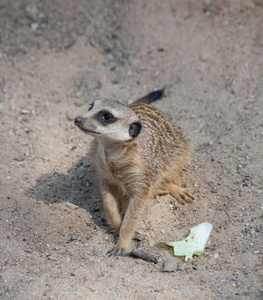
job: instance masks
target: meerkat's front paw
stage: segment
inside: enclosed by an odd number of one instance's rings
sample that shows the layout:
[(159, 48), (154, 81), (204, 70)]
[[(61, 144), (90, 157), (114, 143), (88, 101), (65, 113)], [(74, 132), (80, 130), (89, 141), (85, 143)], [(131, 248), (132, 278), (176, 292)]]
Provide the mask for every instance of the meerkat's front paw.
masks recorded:
[(115, 247), (108, 251), (107, 254), (110, 256), (126, 256), (128, 253), (129, 252), (125, 249), (119, 248), (115, 246)]

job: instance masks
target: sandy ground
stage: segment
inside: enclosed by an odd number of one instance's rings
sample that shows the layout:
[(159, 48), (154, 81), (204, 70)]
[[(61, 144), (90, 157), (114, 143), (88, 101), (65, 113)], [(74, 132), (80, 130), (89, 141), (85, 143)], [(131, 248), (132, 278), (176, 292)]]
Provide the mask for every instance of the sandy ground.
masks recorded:
[[(262, 278), (263, 116), (263, 0), (247, 1), (181, 1), (177, 0), (159, 1), (83, 1), (57, 0), (51, 1), (1, 0), (0, 5), (0, 179), (1, 186), (0, 205), (0, 299), (263, 299)], [(156, 88), (166, 87), (164, 98), (155, 104), (186, 130), (193, 143), (192, 161), (183, 176), (184, 184), (194, 192), (196, 199), (192, 204), (181, 206), (168, 195), (152, 199), (138, 225), (140, 240), (133, 245), (158, 257), (158, 265), (129, 257), (107, 257), (106, 252), (113, 247), (117, 236), (107, 223), (93, 171), (87, 154), (92, 140), (75, 127), (72, 120), (87, 109), (88, 105), (96, 98), (111, 97), (126, 103), (144, 95)], [(189, 233), (190, 228), (204, 221), (212, 222), (213, 230), (205, 253), (186, 262), (173, 258), (171, 251), (158, 247), (159, 242), (180, 240)]]

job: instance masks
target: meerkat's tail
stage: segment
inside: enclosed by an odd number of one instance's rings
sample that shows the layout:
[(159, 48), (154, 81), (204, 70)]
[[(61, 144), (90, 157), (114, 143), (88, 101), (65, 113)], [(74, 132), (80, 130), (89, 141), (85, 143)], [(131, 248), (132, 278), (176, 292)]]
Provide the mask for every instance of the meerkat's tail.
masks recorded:
[[(146, 95), (141, 98), (138, 99), (133, 102), (134, 103), (143, 103), (150, 104), (156, 101), (161, 99), (165, 94), (164, 93), (165, 87), (162, 89), (153, 91)], [(129, 104), (131, 104), (130, 102)]]

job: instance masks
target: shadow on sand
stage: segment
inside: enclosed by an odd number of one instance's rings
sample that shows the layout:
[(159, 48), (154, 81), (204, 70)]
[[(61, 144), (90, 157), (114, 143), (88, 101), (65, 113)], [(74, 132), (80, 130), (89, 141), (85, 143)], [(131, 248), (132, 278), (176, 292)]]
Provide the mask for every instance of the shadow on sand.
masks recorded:
[(96, 225), (112, 233), (112, 230), (107, 223), (103, 208), (103, 205), (99, 189), (97, 184), (97, 180), (95, 172), (89, 163), (90, 161), (89, 154), (78, 161), (73, 167), (68, 170), (67, 174), (61, 174), (54, 171), (51, 173), (43, 175), (36, 180), (36, 185), (26, 191), (26, 195), (37, 200), (40, 200), (46, 203), (59, 203), (68, 202), (86, 210), (90, 213)]

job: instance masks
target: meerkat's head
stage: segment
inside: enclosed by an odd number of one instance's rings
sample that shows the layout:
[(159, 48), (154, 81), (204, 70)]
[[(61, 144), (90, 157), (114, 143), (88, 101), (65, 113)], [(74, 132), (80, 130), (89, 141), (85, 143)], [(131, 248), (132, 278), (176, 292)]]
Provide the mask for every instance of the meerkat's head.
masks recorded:
[(138, 136), (141, 130), (142, 126), (140, 121), (138, 117), (133, 110), (118, 101), (105, 99), (107, 100), (97, 100), (92, 103), (88, 111), (83, 115), (76, 118), (74, 124), (87, 134), (95, 136), (99, 138), (110, 140), (118, 142), (123, 142), (128, 141)]

